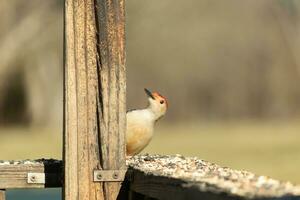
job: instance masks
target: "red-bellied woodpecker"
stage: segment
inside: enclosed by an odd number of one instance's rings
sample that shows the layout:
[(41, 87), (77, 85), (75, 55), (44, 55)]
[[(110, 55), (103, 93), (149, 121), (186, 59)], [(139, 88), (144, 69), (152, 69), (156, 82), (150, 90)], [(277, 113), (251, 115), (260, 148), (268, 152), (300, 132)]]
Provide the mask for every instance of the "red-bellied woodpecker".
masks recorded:
[(147, 94), (149, 103), (147, 108), (143, 109), (128, 111), (127, 114), (127, 119), (126, 142), (126, 147), (127, 155), (135, 155), (142, 151), (148, 144), (152, 138), (153, 134), (154, 126), (155, 122), (159, 120), (163, 116), (165, 115), (168, 105), (166, 98), (156, 92), (151, 92), (145, 88), (146, 95)]

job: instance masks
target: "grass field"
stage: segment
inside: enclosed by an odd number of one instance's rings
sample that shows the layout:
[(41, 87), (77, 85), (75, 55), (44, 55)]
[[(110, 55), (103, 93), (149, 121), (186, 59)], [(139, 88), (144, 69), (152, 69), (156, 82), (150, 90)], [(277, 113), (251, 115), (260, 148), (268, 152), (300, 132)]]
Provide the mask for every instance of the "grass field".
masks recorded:
[[(231, 167), (237, 169), (242, 169), (284, 180), (288, 180), (300, 184), (300, 121), (286, 122), (277, 122), (259, 123), (255, 122), (215, 123), (193, 123), (166, 125), (161, 121), (158, 125), (156, 130), (154, 139), (142, 153), (177, 154), (181, 154), (189, 156), (194, 156), (225, 166)], [(14, 159), (37, 158), (44, 157), (61, 158), (62, 138), (59, 130), (11, 128), (13, 129), (0, 129), (0, 159)]]

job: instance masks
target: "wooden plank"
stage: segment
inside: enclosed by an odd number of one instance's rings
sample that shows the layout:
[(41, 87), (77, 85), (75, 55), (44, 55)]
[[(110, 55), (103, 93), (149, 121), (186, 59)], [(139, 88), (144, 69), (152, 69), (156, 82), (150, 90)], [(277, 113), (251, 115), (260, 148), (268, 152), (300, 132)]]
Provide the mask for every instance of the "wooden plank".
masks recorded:
[[(283, 182), (264, 176), (259, 176), (247, 171), (234, 170), (227, 167), (222, 167), (212, 163), (195, 158), (185, 157), (179, 155), (173, 156), (165, 155), (161, 156), (157, 155), (146, 155), (144, 156), (135, 156), (128, 160), (129, 169), (132, 175), (128, 176), (130, 183), (130, 190), (134, 192), (150, 198), (172, 200), (191, 199), (224, 200), (237, 199), (270, 200), (272, 199), (283, 200), (287, 199), (300, 200), (300, 186), (294, 185), (288, 182)], [(135, 200), (134, 194), (130, 197)]]
[(194, 200), (203, 199), (212, 200), (210, 199), (217, 200), (238, 200), (243, 198), (235, 196), (231, 196), (225, 193), (216, 193), (208, 191), (202, 191), (197, 187), (192, 186), (188, 186), (188, 182), (184, 181), (184, 180), (165, 177), (161, 176), (157, 176), (146, 174), (140, 171), (134, 171), (134, 179), (131, 184), (131, 189), (134, 193), (133, 199), (140, 199), (140, 195), (146, 196), (152, 198), (158, 199), (175, 200), (180, 200), (185, 199)]
[[(24, 188), (36, 188), (61, 187), (61, 183), (62, 163), (61, 161), (53, 160), (39, 160), (31, 161), (28, 160), (24, 161), (0, 161), (0, 189)], [(27, 181), (28, 173), (45, 173), (45, 183), (28, 183)]]
[(6, 199), (5, 196), (5, 190), (0, 190), (0, 200), (5, 200)]
[(105, 169), (110, 170), (125, 169), (125, 132), (126, 118), (125, 91), (126, 87), (125, 82), (124, 26), (124, 0), (115, 1), (109, 0), (66, 0), (65, 3), (65, 75), (64, 104), (64, 169), (65, 173), (64, 192), (64, 198), (68, 200), (83, 199), (116, 199), (120, 189), (120, 182), (93, 182), (93, 170), (98, 169)]
[[(125, 142), (126, 120), (126, 82), (125, 59), (125, 0), (120, 0), (116, 1), (112, 0), (96, 0), (96, 7), (98, 27), (98, 40), (99, 46), (98, 50), (99, 54), (99, 64), (101, 92), (99, 105), (98, 108), (100, 123), (100, 131), (101, 151), (102, 165), (103, 169), (126, 169), (125, 156)], [(107, 199), (116, 199), (120, 189), (120, 183), (112, 183), (109, 182), (104, 185), (104, 190)]]

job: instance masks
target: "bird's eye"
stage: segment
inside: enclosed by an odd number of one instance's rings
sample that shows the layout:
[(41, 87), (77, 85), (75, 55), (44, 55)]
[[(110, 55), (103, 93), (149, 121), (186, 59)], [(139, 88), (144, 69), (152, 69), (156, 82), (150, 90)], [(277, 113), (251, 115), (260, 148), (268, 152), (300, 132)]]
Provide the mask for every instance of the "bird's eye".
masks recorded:
[(164, 100), (162, 100), (161, 99), (160, 104), (164, 104)]

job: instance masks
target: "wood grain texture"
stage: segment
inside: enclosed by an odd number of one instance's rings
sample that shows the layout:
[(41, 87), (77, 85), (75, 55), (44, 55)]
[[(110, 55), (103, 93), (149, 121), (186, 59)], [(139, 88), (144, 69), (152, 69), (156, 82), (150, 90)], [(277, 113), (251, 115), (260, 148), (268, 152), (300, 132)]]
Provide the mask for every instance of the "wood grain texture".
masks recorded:
[[(138, 171), (134, 171), (134, 179), (130, 185), (131, 190), (138, 193), (138, 194), (142, 194), (146, 197), (157, 199), (172, 200), (180, 200), (184, 199), (195, 200), (201, 199), (214, 200), (241, 200), (244, 198), (239, 197), (231, 196), (225, 193), (215, 193), (206, 191), (206, 192), (200, 190), (198, 187), (188, 186), (186, 181), (179, 179), (170, 178), (161, 176), (149, 175)], [(135, 200), (141, 199), (135, 195), (131, 199)]]
[(124, 27), (124, 0), (117, 1), (107, 0), (98, 1), (90, 0), (65, 0), (65, 64), (64, 113), (64, 170), (65, 174), (64, 191), (64, 198), (68, 200), (105, 199), (105, 200), (116, 199), (120, 189), (120, 182), (93, 182), (93, 170), (98, 169), (125, 169), (125, 133), (126, 117), (125, 92), (126, 88), (125, 79)]
[[(61, 187), (61, 161), (53, 160), (41, 160), (37, 161), (0, 161), (0, 189), (26, 188), (36, 188)], [(31, 184), (27, 183), (27, 177), (28, 173), (45, 173), (45, 184)]]

